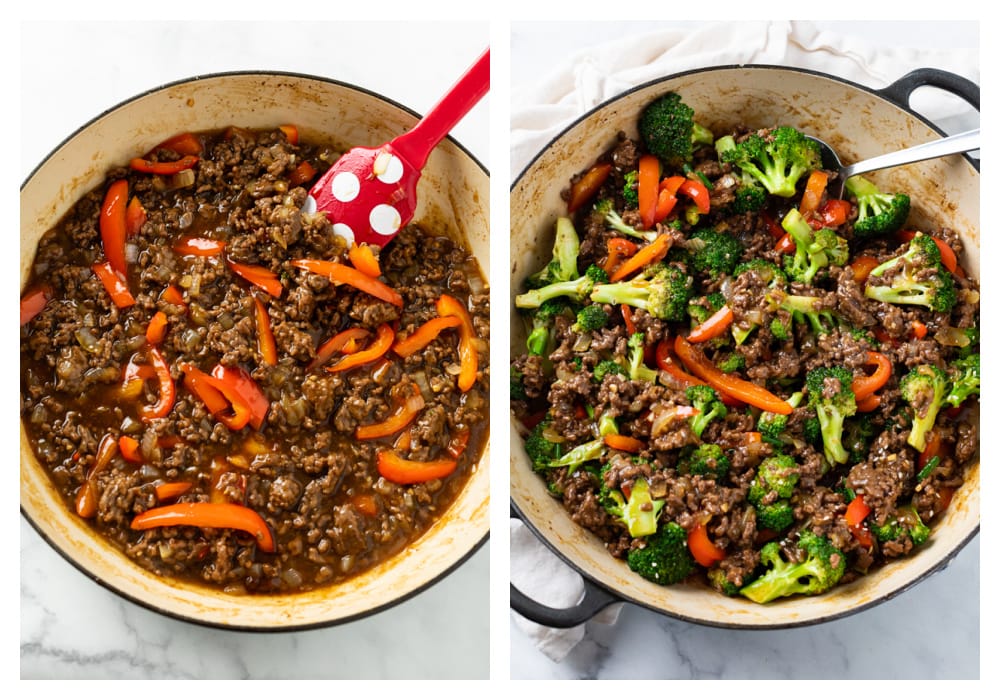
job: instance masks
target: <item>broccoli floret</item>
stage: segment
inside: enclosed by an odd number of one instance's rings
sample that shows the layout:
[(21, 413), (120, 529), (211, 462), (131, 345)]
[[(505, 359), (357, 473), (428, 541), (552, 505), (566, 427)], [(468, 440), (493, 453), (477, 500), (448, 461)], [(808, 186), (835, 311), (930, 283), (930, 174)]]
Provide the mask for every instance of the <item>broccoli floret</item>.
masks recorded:
[(707, 385), (696, 385), (686, 388), (686, 395), (692, 406), (700, 411), (689, 419), (690, 428), (695, 435), (700, 438), (704, 430), (714, 418), (724, 418), (728, 413), (727, 407), (723, 404), (715, 390)]
[(678, 93), (670, 92), (653, 101), (645, 107), (639, 118), (639, 132), (648, 152), (657, 156), (669, 167), (677, 169), (691, 160), (695, 144), (711, 144), (714, 138), (709, 130), (695, 121), (693, 109), (684, 103)]
[(547, 416), (533, 428), (525, 440), (525, 450), (535, 470), (543, 470), (548, 468), (553, 460), (559, 458), (562, 454), (562, 443), (550, 441), (546, 435), (552, 424), (551, 417)]
[(930, 529), (920, 518), (915, 506), (911, 503), (896, 509), (893, 515), (883, 524), (871, 523), (869, 528), (879, 542), (897, 541), (908, 538), (915, 547), (926, 543), (930, 535)]
[(844, 367), (818, 367), (807, 373), (806, 382), (809, 404), (816, 412), (820, 425), (824, 454), (830, 464), (842, 464), (848, 460), (849, 454), (843, 445), (844, 420), (856, 413), (857, 408), (855, 395), (851, 388), (853, 377), (852, 373)]
[(638, 477), (633, 482), (627, 498), (618, 490), (605, 489), (607, 495), (601, 500), (606, 511), (617, 517), (626, 525), (631, 537), (644, 537), (654, 534), (657, 529), (657, 519), (666, 501), (651, 498), (648, 481), (642, 477)]
[(510, 398), (512, 401), (523, 400), (527, 400), (527, 396), (524, 385), (523, 378), (523, 373), (516, 367), (512, 365), (510, 368)]
[(846, 422), (845, 432), (843, 442), (849, 454), (848, 464), (856, 464), (862, 462), (867, 458), (871, 442), (877, 432), (872, 413), (863, 413)]
[[(783, 310), (790, 314), (792, 321), (799, 323), (807, 322), (815, 335), (820, 336), (828, 334), (840, 325), (840, 317), (830, 309), (820, 308), (824, 301), (819, 297), (804, 295), (790, 295), (780, 290), (776, 290), (767, 294), (766, 298), (771, 311)], [(787, 332), (785, 323), (778, 318), (782, 334)], [(781, 340), (785, 340), (789, 337), (775, 334)], [(772, 323), (772, 334), (776, 326)]]
[(718, 232), (712, 229), (702, 229), (692, 233), (681, 245), (689, 254), (688, 263), (696, 270), (707, 275), (716, 276), (732, 274), (744, 251), (744, 246), (735, 236), (722, 232)]
[(662, 320), (679, 321), (685, 318), (687, 304), (692, 295), (693, 279), (675, 266), (659, 264), (653, 270), (623, 282), (597, 285), (590, 295), (590, 300), (597, 303), (624, 304), (645, 310), (651, 315)]
[[(957, 300), (953, 277), (941, 263), (940, 251), (932, 237), (919, 232), (910, 242), (905, 252), (873, 268), (868, 277), (864, 291), (866, 298), (896, 304), (910, 304), (923, 306), (935, 312), (950, 312)], [(883, 282), (882, 276), (887, 276), (887, 281)]]
[(794, 255), (784, 257), (784, 271), (794, 280), (810, 285), (820, 272), (832, 265), (844, 266), (850, 257), (847, 241), (832, 230), (824, 228), (814, 231), (798, 210), (793, 208), (789, 210), (781, 223), (783, 229), (788, 233), (796, 248)]
[(757, 212), (764, 208), (767, 202), (768, 193), (765, 189), (755, 184), (744, 184), (737, 185), (732, 202), (727, 207), (727, 213), (736, 214), (741, 214)]
[(641, 231), (625, 223), (619, 213), (610, 208), (605, 214), (605, 220), (606, 224), (616, 231), (623, 234), (649, 242), (654, 241), (659, 235), (656, 230)]
[(575, 468), (580, 467), (586, 463), (600, 460), (607, 452), (607, 448), (602, 437), (579, 445), (561, 455), (550, 460), (546, 466), (550, 468), (557, 468), (564, 467)]
[(739, 595), (740, 587), (729, 580), (726, 572), (723, 568), (716, 567), (711, 569), (707, 572), (707, 579), (712, 588), (721, 593), (727, 596), (732, 597)]
[(526, 340), (526, 346), (529, 354), (546, 357), (554, 350), (554, 338), (552, 333), (556, 316), (570, 311), (569, 305), (563, 297), (557, 297), (545, 301), (530, 315), (531, 321), (531, 329)]
[(627, 556), (627, 563), (631, 570), (646, 579), (662, 585), (671, 585), (686, 579), (695, 569), (695, 563), (687, 545), (687, 532), (679, 525), (672, 521), (661, 526), (656, 533), (647, 537), (645, 541), (645, 546), (631, 549)]
[(819, 446), (822, 442), (822, 431), (820, 422), (817, 416), (813, 415), (806, 418), (803, 424), (803, 436), (807, 443), (814, 446)]
[(732, 352), (720, 357), (716, 358), (715, 363), (718, 369), (726, 373), (730, 373), (744, 370), (746, 366), (746, 360), (745, 356), (737, 352)]
[(690, 319), (692, 328), (705, 321), (721, 308), (727, 302), (721, 293), (715, 292), (705, 296), (694, 297), (689, 300), (687, 307), (687, 312)]
[(595, 367), (593, 371), (593, 377), (595, 382), (599, 383), (603, 381), (604, 377), (610, 374), (618, 374), (624, 376), (628, 376), (627, 370), (614, 360), (601, 360)]
[(954, 361), (947, 369), (948, 377), (950, 381), (950, 389), (945, 397), (944, 402), (954, 407), (958, 407), (972, 395), (980, 395), (980, 356), (978, 352)]
[(574, 332), (579, 333), (590, 332), (598, 330), (606, 326), (609, 319), (609, 315), (601, 305), (591, 304), (584, 307), (577, 312), (576, 321), (571, 327)]
[(791, 527), (795, 520), (793, 507), (787, 499), (780, 499), (775, 502), (755, 507), (757, 527), (762, 530), (769, 530), (778, 533), (782, 532)]
[(625, 174), (622, 194), (626, 208), (631, 209), (638, 209), (638, 170), (633, 170)]
[(978, 326), (974, 327), (961, 329), (965, 337), (968, 338), (968, 342), (958, 348), (958, 357), (964, 358), (978, 352), (978, 348), (980, 341), (980, 332)]
[(910, 197), (905, 193), (885, 194), (871, 181), (861, 176), (852, 176), (845, 181), (845, 189), (857, 198), (858, 216), (853, 228), (855, 236), (861, 238), (883, 237), (897, 232), (906, 222), (910, 209)]
[(721, 161), (730, 163), (765, 188), (772, 194), (787, 198), (795, 195), (797, 182), (808, 172), (821, 167), (820, 151), (817, 144), (792, 127), (778, 127), (763, 135), (757, 133), (749, 135), (745, 140), (728, 148), (728, 142), (722, 145), (725, 149), (719, 155)]
[[(788, 425), (789, 416), (768, 411), (763, 411), (758, 418), (757, 429), (761, 434), (762, 439), (774, 445), (782, 445), (791, 443), (791, 439), (785, 432)], [(804, 396), (803, 392), (799, 391), (794, 393), (785, 401), (794, 408), (798, 407)]]
[(769, 290), (784, 290), (787, 285), (787, 277), (783, 270), (775, 264), (770, 261), (763, 258), (755, 258), (748, 261), (738, 263), (733, 270), (733, 275), (737, 277), (743, 274), (750, 273), (754, 274), (767, 284)]
[(759, 505), (772, 492), (776, 493), (778, 498), (785, 499), (791, 498), (799, 479), (799, 472), (798, 467), (793, 457), (779, 453), (766, 458), (758, 467), (756, 475), (748, 491), (747, 498), (753, 505)]
[(846, 568), (845, 555), (827, 539), (807, 530), (799, 534), (798, 544), (802, 557), (801, 561), (786, 561), (782, 558), (780, 545), (777, 541), (765, 544), (761, 551), (761, 563), (768, 569), (761, 577), (741, 589), (740, 593), (751, 600), (761, 604), (794, 594), (815, 595), (831, 589), (842, 577)]
[(599, 267), (592, 264), (587, 269), (583, 276), (578, 278), (560, 282), (556, 282), (539, 288), (532, 289), (516, 297), (515, 304), (517, 308), (539, 308), (545, 301), (559, 297), (566, 297), (575, 302), (584, 302), (597, 285), (608, 283), (607, 273)]
[(645, 349), (644, 345), (645, 333), (634, 333), (629, 338), (627, 344), (629, 354), (628, 361), (628, 375), (631, 380), (636, 381), (644, 381), (655, 383), (658, 377), (658, 373), (644, 364)]
[(713, 443), (704, 443), (697, 445), (688, 445), (682, 450), (678, 463), (678, 469), (681, 473), (712, 477), (719, 481), (726, 477), (731, 467), (731, 462), (724, 452), (721, 446)]
[(913, 410), (911, 428), (907, 443), (921, 453), (925, 449), (928, 435), (935, 423), (948, 392), (948, 381), (945, 372), (934, 365), (928, 364), (914, 366), (900, 381), (899, 388), (903, 398)]
[(529, 289), (535, 289), (549, 285), (556, 282), (565, 282), (579, 277), (577, 265), (577, 259), (579, 252), (580, 240), (572, 222), (568, 217), (559, 217), (556, 222), (554, 243), (550, 262), (542, 269), (526, 279), (525, 286)]

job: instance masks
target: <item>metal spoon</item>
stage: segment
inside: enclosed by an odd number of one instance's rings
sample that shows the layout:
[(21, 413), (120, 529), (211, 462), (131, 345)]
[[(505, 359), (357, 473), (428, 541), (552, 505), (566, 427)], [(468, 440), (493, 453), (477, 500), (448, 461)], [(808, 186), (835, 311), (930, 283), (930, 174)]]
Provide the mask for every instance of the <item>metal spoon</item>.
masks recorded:
[(973, 151), (980, 148), (980, 129), (973, 130), (957, 134), (894, 152), (874, 157), (846, 166), (842, 164), (835, 150), (823, 141), (813, 136), (808, 137), (820, 146), (823, 166), (838, 173), (835, 181), (830, 184), (829, 197), (837, 199), (843, 198), (844, 184), (849, 177), (873, 171), (963, 152)]

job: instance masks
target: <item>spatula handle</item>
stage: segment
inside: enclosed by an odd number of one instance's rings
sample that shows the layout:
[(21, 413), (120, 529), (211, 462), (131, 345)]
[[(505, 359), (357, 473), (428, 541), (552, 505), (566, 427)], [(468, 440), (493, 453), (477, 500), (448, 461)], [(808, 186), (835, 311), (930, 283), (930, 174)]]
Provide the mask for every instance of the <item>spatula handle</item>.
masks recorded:
[(423, 167), (431, 151), (489, 90), (490, 80), (490, 51), (488, 47), (477, 60), (432, 109), (410, 130), (392, 141), (391, 145), (402, 157), (418, 170)]

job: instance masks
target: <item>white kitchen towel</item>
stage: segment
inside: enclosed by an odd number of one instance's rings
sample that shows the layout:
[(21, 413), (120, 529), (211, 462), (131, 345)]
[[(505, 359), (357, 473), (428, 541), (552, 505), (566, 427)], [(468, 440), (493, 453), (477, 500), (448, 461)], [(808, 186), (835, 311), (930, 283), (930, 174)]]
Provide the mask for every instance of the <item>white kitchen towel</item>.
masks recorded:
[[(876, 46), (846, 34), (823, 31), (810, 22), (786, 21), (778, 22), (730, 22), (663, 30), (610, 42), (576, 53), (532, 86), (511, 91), (511, 174), (516, 177), (548, 142), (581, 115), (618, 94), (651, 80), (692, 69), (731, 64), (765, 64), (784, 65), (821, 71), (872, 88), (883, 88), (916, 68), (932, 67), (949, 71), (979, 83), (979, 51), (970, 49), (932, 50)], [(569, 607), (581, 601), (584, 591), (582, 578), (549, 551), (520, 521), (510, 520), (511, 580), (527, 596), (552, 607)], [(940, 90), (916, 91), (910, 106), (949, 133), (977, 127), (979, 115), (962, 100)], [(533, 623), (512, 612), (516, 624), (554, 661), (561, 661), (585, 635), (584, 625), (569, 629), (552, 629)], [(620, 612), (621, 603), (608, 608), (593, 621), (614, 624)]]

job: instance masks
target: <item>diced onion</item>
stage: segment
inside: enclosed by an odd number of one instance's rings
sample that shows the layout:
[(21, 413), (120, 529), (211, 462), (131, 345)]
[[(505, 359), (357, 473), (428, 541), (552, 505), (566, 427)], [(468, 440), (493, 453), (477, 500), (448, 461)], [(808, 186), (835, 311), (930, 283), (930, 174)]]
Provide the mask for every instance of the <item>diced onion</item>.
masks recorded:
[(99, 346), (98, 339), (95, 337), (90, 329), (85, 327), (83, 328), (78, 328), (75, 332), (75, 337), (82, 348), (90, 354), (95, 354), (99, 352)]
[(966, 347), (970, 342), (968, 334), (962, 329), (949, 326), (945, 326), (938, 330), (934, 337), (937, 342), (942, 345), (956, 347)]

